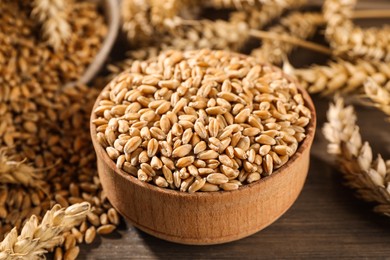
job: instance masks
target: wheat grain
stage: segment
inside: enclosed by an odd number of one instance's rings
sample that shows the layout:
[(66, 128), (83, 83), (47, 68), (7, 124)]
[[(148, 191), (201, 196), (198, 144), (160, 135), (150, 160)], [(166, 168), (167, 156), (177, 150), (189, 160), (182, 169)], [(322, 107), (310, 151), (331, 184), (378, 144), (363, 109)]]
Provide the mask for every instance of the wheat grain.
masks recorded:
[(370, 78), (365, 82), (364, 87), (364, 89), (365, 93), (370, 100), (372, 101), (368, 103), (368, 104), (378, 108), (382, 111), (387, 115), (390, 115), (390, 80), (388, 80), (385, 87), (381, 87), (376, 81), (371, 78)]
[(90, 209), (90, 205), (88, 203), (74, 204), (66, 209), (56, 204), (50, 211), (47, 211), (40, 224), (39, 224), (37, 216), (32, 216), (24, 225), (19, 236), (16, 228), (12, 229), (0, 244), (0, 250), (2, 259), (40, 259), (46, 252), (62, 242), (62, 238), (61, 234), (66, 231), (79, 224), (83, 220)]
[(97, 229), (97, 233), (103, 235), (110, 234), (116, 227), (116, 226), (111, 224), (107, 224), (102, 226), (101, 226)]
[(375, 210), (389, 216), (388, 206), (390, 202), (389, 186), (388, 165), (380, 155), (374, 160), (371, 147), (367, 141), (363, 143), (362, 138), (359, 132), (359, 128), (356, 124), (356, 115), (352, 106), (345, 106), (342, 98), (336, 98), (335, 102), (331, 104), (327, 114), (328, 122), (324, 125), (323, 132), (326, 138), (329, 142), (328, 147), (328, 153), (337, 156), (337, 161), (340, 166), (348, 185), (357, 191), (358, 196), (367, 201), (374, 202), (378, 205)]

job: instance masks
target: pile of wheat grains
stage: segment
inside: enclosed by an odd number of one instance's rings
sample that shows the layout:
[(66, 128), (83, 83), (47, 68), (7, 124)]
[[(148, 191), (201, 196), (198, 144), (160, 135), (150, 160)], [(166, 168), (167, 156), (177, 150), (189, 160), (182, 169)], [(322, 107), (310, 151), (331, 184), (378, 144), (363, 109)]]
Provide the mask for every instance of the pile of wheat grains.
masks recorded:
[(101, 94), (93, 122), (96, 127), (98, 141), (105, 149), (109, 157), (116, 162), (117, 167), (143, 181), (149, 182), (161, 187), (190, 192), (202, 191), (237, 190), (241, 185), (254, 182), (265, 176), (272, 174), (274, 170), (285, 164), (296, 151), (300, 143), (305, 137), (305, 128), (310, 122), (311, 112), (305, 103), (295, 83), (286, 78), (279, 70), (269, 65), (258, 65), (254, 58), (229, 52), (202, 50), (185, 52), (175, 51), (168, 51), (151, 60), (133, 63), (132, 67), (115, 78)]
[(0, 5), (0, 181), (0, 237), (3, 238), (14, 226), (19, 230), (32, 214), (40, 218), (56, 204), (66, 207), (73, 204), (87, 202), (91, 205), (91, 210), (87, 215), (87, 219), (78, 226), (64, 233), (64, 247), (56, 249), (56, 259), (61, 259), (64, 255), (77, 257), (78, 248), (77, 244), (83, 242), (92, 243), (97, 233), (106, 234), (114, 230), (120, 221), (118, 215), (106, 198), (96, 171), (96, 160), (89, 134), (89, 115), (99, 90), (80, 85), (67, 84), (80, 78), (101, 47), (107, 31), (106, 22), (96, 3), (85, 1), (66, 2), (70, 9), (67, 18), (70, 28), (70, 34), (66, 41), (62, 42), (55, 48), (41, 34), (42, 22), (34, 17), (34, 4), (46, 1), (19, 1), (3, 0)]

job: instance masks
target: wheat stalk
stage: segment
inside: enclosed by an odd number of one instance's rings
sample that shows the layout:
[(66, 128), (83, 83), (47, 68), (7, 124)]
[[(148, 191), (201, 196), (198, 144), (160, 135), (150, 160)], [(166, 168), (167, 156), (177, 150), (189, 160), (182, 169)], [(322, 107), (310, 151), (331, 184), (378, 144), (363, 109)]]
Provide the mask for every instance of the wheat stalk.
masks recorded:
[(11, 157), (7, 156), (7, 148), (0, 148), (0, 183), (5, 184), (21, 184), (26, 187), (42, 187), (44, 182), (42, 180), (42, 176), (38, 174), (38, 170), (33, 168), (31, 165), (24, 163), (24, 161), (16, 161)]
[[(271, 27), (268, 31), (273, 33), (282, 34), (288, 34), (297, 38), (302, 39), (306, 39), (312, 37), (316, 31), (319, 25), (323, 24), (323, 19), (322, 14), (318, 13), (309, 12), (305, 13), (298, 12), (294, 12), (286, 17), (281, 19), (280, 24)], [(256, 49), (252, 50), (251, 55), (261, 60), (264, 60), (276, 64), (280, 64), (285, 57), (294, 49), (295, 45), (285, 42), (268, 39), (264, 39), (261, 47)]]
[(295, 69), (294, 74), (303, 87), (307, 89), (311, 93), (320, 93), (325, 95), (329, 95), (338, 92), (344, 94), (356, 92), (363, 92), (364, 84), (370, 76), (373, 80), (380, 85), (383, 85), (390, 80), (390, 64), (386, 62), (374, 61), (368, 61), (360, 59), (351, 62), (340, 59), (335, 60), (337, 61), (331, 61), (325, 66), (316, 65), (306, 69)]
[(38, 222), (38, 218), (34, 215), (25, 223), (19, 235), (16, 228), (12, 229), (0, 244), (0, 259), (43, 259), (45, 253), (63, 242), (63, 238), (62, 233), (81, 223), (85, 218), (90, 209), (90, 203), (84, 202), (79, 204), (75, 204), (66, 208), (61, 208), (61, 206), (57, 204), (51, 210), (47, 211), (40, 224)]
[(323, 128), (323, 132), (326, 138), (329, 142), (328, 147), (328, 153), (337, 156), (337, 161), (340, 166), (348, 185), (357, 191), (358, 196), (367, 201), (376, 203), (375, 211), (380, 212), (386, 215), (390, 216), (390, 161), (384, 161), (380, 154), (374, 161), (371, 147), (368, 142), (363, 142), (359, 130), (359, 128), (356, 124), (357, 117), (352, 106), (345, 106), (342, 98), (336, 98), (335, 103), (330, 105), (327, 115), (328, 121)]
[(353, 16), (353, 9), (356, 4), (356, 0), (326, 0), (323, 6), (324, 17), (327, 22), (326, 32), (326, 36), (329, 41), (331, 46), (335, 51), (335, 55), (345, 55), (351, 58), (363, 57), (372, 60), (377, 60), (390, 61), (390, 28), (385, 26), (381, 28), (372, 28), (364, 29), (358, 26), (354, 25), (351, 19)]
[(64, 0), (33, 0), (33, 6), (32, 15), (36, 17), (40, 21), (42, 25), (42, 29), (43, 37), (46, 39), (47, 43), (55, 49), (59, 49), (62, 45), (71, 35), (71, 29), (70, 25), (67, 20), (67, 14), (69, 7), (69, 2)]

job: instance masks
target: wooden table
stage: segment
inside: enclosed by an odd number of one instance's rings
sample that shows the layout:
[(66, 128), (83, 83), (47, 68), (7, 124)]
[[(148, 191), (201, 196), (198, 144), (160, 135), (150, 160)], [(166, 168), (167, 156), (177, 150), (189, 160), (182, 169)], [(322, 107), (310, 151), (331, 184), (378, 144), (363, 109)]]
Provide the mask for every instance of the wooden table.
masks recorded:
[[(295, 204), (282, 217), (269, 227), (247, 238), (227, 244), (211, 246), (188, 246), (171, 243), (150, 236), (130, 225), (123, 224), (117, 232), (103, 238), (98, 238), (91, 246), (82, 245), (80, 259), (208, 259), (219, 259), (223, 258), (234, 259), (317, 259), (322, 258), (353, 259), (358, 258), (369, 259), (390, 259), (390, 219), (373, 213), (370, 205), (355, 198), (351, 190), (342, 185), (343, 181), (338, 171), (331, 166), (332, 159), (326, 154), (326, 142), (321, 132), (322, 125), (326, 120), (325, 116), (328, 105), (328, 100), (318, 97), (314, 97), (318, 115), (318, 128), (312, 151), (310, 171), (304, 189)], [(385, 117), (378, 111), (366, 108), (358, 108), (359, 116), (359, 124), (363, 133), (363, 138), (370, 141), (375, 152), (380, 152), (386, 158), (390, 158), (390, 149), (385, 146), (390, 143), (389, 124), (384, 121)], [(298, 56), (301, 62), (310, 62), (312, 55)], [(387, 1), (377, 1), (383, 3)]]

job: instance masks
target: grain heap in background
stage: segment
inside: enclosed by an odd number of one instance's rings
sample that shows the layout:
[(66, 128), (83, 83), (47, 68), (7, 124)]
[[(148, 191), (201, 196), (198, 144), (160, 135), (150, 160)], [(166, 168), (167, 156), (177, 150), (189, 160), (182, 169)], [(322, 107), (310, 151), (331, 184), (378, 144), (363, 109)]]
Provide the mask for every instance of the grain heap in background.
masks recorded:
[(132, 67), (115, 78), (102, 93), (97, 107), (94, 111), (96, 117), (93, 121), (96, 127), (98, 141), (105, 149), (109, 157), (116, 162), (117, 167), (143, 181), (150, 182), (160, 187), (175, 189), (185, 192), (227, 190), (233, 190), (244, 184), (251, 183), (272, 174), (274, 170), (285, 164), (298, 148), (299, 144), (305, 137), (305, 128), (311, 119), (311, 114), (295, 84), (284, 77), (281, 71), (266, 65), (258, 65), (253, 58), (229, 52), (204, 50), (187, 52), (171, 51), (160, 54), (157, 58), (142, 62), (134, 62)]
[(54, 5), (60, 2), (68, 7), (67, 16), (59, 16), (65, 19), (70, 28), (70, 33), (55, 43), (45, 36), (45, 22), (48, 17), (39, 18), (38, 3), (54, 4), (50, 1), (1, 1), (0, 10), (0, 132), (0, 180), (2, 184), (0, 188), (0, 234), (2, 238), (14, 227), (18, 229), (34, 214), (40, 220), (44, 213), (58, 203), (64, 208), (73, 204), (88, 202), (92, 208), (87, 214), (87, 218), (70, 230), (61, 248), (56, 249), (56, 255), (73, 255), (72, 259), (77, 256), (78, 250), (77, 244), (84, 242), (91, 243), (95, 233), (107, 234), (119, 224), (118, 215), (107, 200), (101, 186), (96, 170), (96, 161), (89, 133), (89, 115), (99, 90), (74, 84), (82, 75), (99, 50), (107, 31), (106, 23), (96, 4), (85, 1), (55, 1)]

